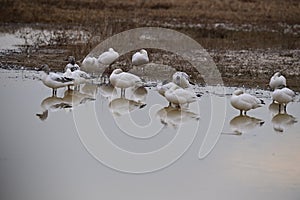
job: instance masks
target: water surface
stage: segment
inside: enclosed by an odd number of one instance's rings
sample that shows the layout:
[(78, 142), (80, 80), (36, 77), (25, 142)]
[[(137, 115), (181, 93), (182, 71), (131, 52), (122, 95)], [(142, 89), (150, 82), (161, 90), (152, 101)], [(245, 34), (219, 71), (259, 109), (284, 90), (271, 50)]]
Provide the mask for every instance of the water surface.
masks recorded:
[[(168, 105), (165, 99), (156, 93), (155, 88), (146, 88), (148, 93), (144, 102), (146, 106), (133, 105), (129, 116), (126, 110), (114, 116), (109, 108), (110, 100), (102, 95), (101, 88), (93, 86), (83, 88), (75, 97), (61, 88), (58, 92), (58, 102), (69, 102), (72, 106), (60, 105), (48, 109), (48, 114), (43, 116), (43, 121), (35, 114), (42, 114), (46, 107), (41, 105), (44, 100), (51, 97), (51, 90), (47, 88), (35, 77), (38, 73), (29, 71), (14, 71), (0, 70), (1, 103), (0, 160), (1, 191), (2, 199), (26, 199), (30, 200), (39, 199), (129, 199), (267, 199), (298, 199), (300, 195), (300, 132), (300, 123), (296, 121), (300, 118), (299, 96), (294, 102), (289, 104), (287, 109), (288, 115), (278, 116), (275, 109), (269, 110), (269, 106), (272, 102), (268, 91), (259, 91), (256, 95), (265, 100), (267, 106), (248, 112), (249, 118), (243, 119), (238, 118), (239, 112), (229, 105), (229, 98), (234, 88), (226, 88), (225, 95), (220, 93), (219, 88), (201, 87), (195, 89), (201, 96), (197, 102), (190, 105), (190, 111), (196, 114), (183, 124), (187, 129), (195, 125), (199, 125), (195, 139), (186, 153), (178, 160), (167, 168), (151, 173), (137, 175), (119, 172), (108, 167), (97, 160), (86, 148), (81, 139), (81, 133), (77, 133), (74, 113), (79, 114), (90, 107), (94, 108), (99, 122), (111, 140), (117, 145), (129, 151), (146, 152), (160, 148), (174, 138), (178, 130), (172, 121), (159, 118), (156, 113)], [(215, 98), (224, 98), (226, 105), (226, 116), (224, 126), (218, 142), (210, 154), (203, 159), (198, 159), (198, 153), (210, 120), (211, 102)], [(130, 128), (121, 123), (129, 117), (139, 126), (151, 125), (151, 130), (140, 135), (122, 132), (118, 125), (123, 129)], [(256, 120), (265, 122), (261, 125), (255, 124)], [(253, 93), (257, 92), (248, 88), (247, 92)], [(89, 98), (82, 102), (86, 94)], [(129, 91), (125, 96), (131, 98)], [(147, 139), (136, 138), (138, 135)], [(114, 94), (116, 100), (119, 94)], [(214, 120), (214, 124), (221, 123)]]

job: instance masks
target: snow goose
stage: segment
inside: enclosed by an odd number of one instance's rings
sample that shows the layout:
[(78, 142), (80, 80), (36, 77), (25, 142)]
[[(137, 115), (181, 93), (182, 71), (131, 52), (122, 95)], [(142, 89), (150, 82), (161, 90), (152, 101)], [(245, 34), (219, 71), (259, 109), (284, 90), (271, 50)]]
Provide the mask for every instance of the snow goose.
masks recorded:
[(80, 70), (80, 68), (78, 64), (76, 64), (75, 59), (75, 57), (71, 56), (70, 56), (68, 60), (69, 62), (65, 67), (65, 71), (68, 69), (70, 69), (72, 72), (76, 70)]
[(99, 68), (100, 66), (97, 58), (93, 57), (87, 57), (83, 60), (82, 65), (82, 67), (84, 71), (91, 72), (91, 73), (99, 71)]
[(284, 105), (284, 110), (286, 113), (286, 107), (288, 103), (292, 101), (295, 96), (295, 92), (290, 89), (282, 85), (277, 87), (272, 94), (273, 101), (277, 102), (279, 105), (279, 113), (281, 110), (281, 105)]
[(45, 86), (52, 88), (53, 89), (52, 93), (54, 97), (55, 96), (57, 95), (57, 89), (63, 87), (71, 85), (75, 84), (73, 83), (74, 79), (66, 77), (62, 74), (54, 73), (55, 72), (50, 72), (50, 70), (49, 66), (45, 64), (46, 65), (42, 65), (41, 68), (38, 69), (38, 71), (42, 71), (44, 72), (42, 76), (41, 75), (41, 79)]
[(162, 83), (157, 85), (157, 90), (160, 95), (165, 96), (165, 92), (171, 88), (172, 87), (176, 86), (176, 84), (172, 82), (166, 83), (168, 82), (164, 82)]
[(141, 49), (140, 51), (135, 53), (134, 55), (133, 53), (132, 60), (132, 64), (136, 66), (138, 66), (146, 64), (149, 62), (149, 59), (147, 51), (145, 49)]
[(246, 112), (251, 109), (255, 109), (262, 106), (264, 103), (263, 101), (249, 94), (243, 92), (242, 90), (238, 89), (233, 92), (233, 93), (230, 100), (232, 106), (237, 109), (240, 110), (240, 115), (242, 115), (242, 111), (244, 111), (245, 116), (246, 114)]
[(168, 90), (165, 93), (165, 98), (172, 104), (176, 105), (177, 107), (181, 107), (182, 105), (191, 103), (195, 101), (196, 101), (197, 97), (194, 92), (184, 89), (176, 85), (174, 86), (173, 86)]
[(194, 85), (195, 84), (189, 81), (189, 75), (184, 72), (175, 72), (172, 77), (172, 81), (179, 86), (183, 88), (189, 88), (191, 83), (192, 84)]
[(98, 62), (103, 64), (105, 65), (109, 65), (113, 63), (119, 56), (119, 53), (114, 50), (113, 48), (109, 48), (109, 50), (105, 52), (103, 52), (100, 56), (99, 54), (98, 61)]
[(77, 86), (81, 84), (87, 83), (91, 78), (90, 75), (83, 71), (79, 70), (73, 71), (73, 72), (68, 68), (64, 74), (62, 74), (66, 77), (74, 79), (74, 81), (73, 81), (75, 86)]
[(125, 89), (130, 87), (137, 86), (142, 86), (142, 82), (140, 78), (139, 77), (135, 75), (130, 73), (124, 72), (120, 69), (115, 69), (112, 73), (109, 78), (110, 82), (114, 87), (121, 88), (121, 97), (125, 97)]
[(283, 75), (282, 76), (280, 72), (276, 72), (271, 78), (269, 82), (269, 85), (273, 90), (282, 85), (285, 86), (286, 86), (286, 79)]

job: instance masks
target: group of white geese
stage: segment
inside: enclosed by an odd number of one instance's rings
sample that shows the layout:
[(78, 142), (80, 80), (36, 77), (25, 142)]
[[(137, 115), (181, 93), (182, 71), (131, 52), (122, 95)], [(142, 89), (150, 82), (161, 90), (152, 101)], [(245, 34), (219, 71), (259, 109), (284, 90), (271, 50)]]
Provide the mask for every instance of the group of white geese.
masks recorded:
[[(184, 72), (175, 72), (172, 77), (172, 81), (168, 82), (165, 81), (157, 85), (157, 90), (169, 103), (169, 105), (179, 108), (187, 107), (191, 103), (196, 101), (197, 97), (190, 84), (192, 84), (189, 79), (189, 75)], [(66, 65), (64, 73), (59, 73), (51, 72), (48, 65), (42, 65), (39, 71), (45, 72), (41, 78), (42, 82), (48, 87), (52, 88), (53, 92), (53, 96), (57, 96), (57, 88), (68, 87), (69, 90), (71, 86), (76, 88), (90, 80), (91, 76), (80, 68), (78, 64), (76, 64), (74, 57), (70, 56), (69, 59), (69, 63)], [(276, 72), (271, 78), (269, 84), (270, 88), (273, 90), (272, 95), (273, 102), (277, 104), (279, 112), (283, 109), (285, 113), (286, 111), (287, 104), (292, 101), (296, 93), (287, 87), (286, 79), (280, 72)], [(118, 68), (113, 71), (109, 77), (109, 83), (115, 88), (121, 88), (121, 97), (125, 98), (125, 92), (126, 88), (133, 88), (144, 87), (145, 85), (141, 78), (129, 72), (125, 72), (121, 69)], [(232, 106), (240, 111), (240, 115), (246, 115), (247, 111), (261, 107), (264, 102), (260, 99), (250, 94), (246, 93), (241, 89), (237, 89), (233, 93), (230, 100)], [(85, 69), (97, 68), (99, 64), (110, 66), (120, 56), (113, 48), (109, 48), (109, 50), (101, 54), (98, 58), (92, 57), (88, 57), (83, 60), (82, 66)], [(146, 64), (150, 61), (146, 49), (142, 49), (134, 54), (133, 55), (131, 61), (134, 66), (141, 66)]]

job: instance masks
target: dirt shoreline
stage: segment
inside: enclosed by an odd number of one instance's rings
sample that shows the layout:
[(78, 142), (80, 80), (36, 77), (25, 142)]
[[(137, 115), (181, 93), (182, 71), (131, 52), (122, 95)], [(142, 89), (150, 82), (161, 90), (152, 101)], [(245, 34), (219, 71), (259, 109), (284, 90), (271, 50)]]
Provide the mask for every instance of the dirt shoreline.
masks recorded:
[[(108, 2), (89, 0), (39, 1), (35, 0), (25, 1), (0, 0), (1, 5), (0, 12), (1, 19), (0, 24), (0, 33), (10, 33), (14, 34), (19, 30), (28, 30), (19, 33), (20, 37), (36, 37), (31, 32), (40, 34), (37, 41), (32, 44), (21, 46), (21, 51), (4, 51), (0, 53), (0, 68), (17, 69), (23, 68), (32, 69), (46, 63), (54, 70), (62, 70), (69, 55), (74, 55), (80, 63), (87, 54), (100, 42), (113, 35), (133, 28), (154, 26), (174, 29), (187, 35), (194, 39), (205, 48), (213, 59), (222, 75), (225, 85), (236, 86), (260, 87), (265, 88), (271, 75), (276, 71), (282, 70), (288, 81), (288, 85), (296, 91), (300, 91), (300, 2), (293, 0), (283, 2), (266, 0), (260, 1), (252, 0), (214, 1), (170, 0), (162, 2), (157, 0), (145, 1), (141, 0), (129, 1), (112, 0)], [(178, 70), (185, 70), (185, 64), (181, 62), (167, 62), (163, 64), (169, 64)], [(159, 55), (154, 54), (152, 60), (160, 60)], [(46, 30), (53, 35), (43, 38)], [(82, 36), (80, 31), (85, 32)], [(39, 32), (35, 30), (43, 30)]]

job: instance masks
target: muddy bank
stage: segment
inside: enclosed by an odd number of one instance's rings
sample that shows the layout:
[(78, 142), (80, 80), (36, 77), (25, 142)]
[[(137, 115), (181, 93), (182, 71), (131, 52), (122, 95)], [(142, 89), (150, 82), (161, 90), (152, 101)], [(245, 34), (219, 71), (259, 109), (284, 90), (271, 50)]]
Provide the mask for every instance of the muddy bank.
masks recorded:
[[(265, 88), (270, 76), (276, 71), (283, 70), (283, 74), (287, 77), (289, 86), (300, 92), (299, 75), (300, 17), (300, 2), (291, 0), (282, 2), (265, 0), (261, 1), (243, 1), (239, 0), (229, 1), (191, 1), (176, 0), (162, 2), (154, 0), (150, 1), (122, 1), (114, 0), (110, 2), (86, 0), (74, 1), (70, 0), (58, 1), (22, 1), (0, 0), (2, 5), (0, 15), (5, 16), (1, 18), (0, 29), (0, 36), (4, 38), (7, 33), (15, 41), (21, 41), (11, 49), (7, 48), (0, 51), (0, 67), (8, 69), (32, 69), (46, 63), (55, 71), (61, 71), (67, 63), (68, 55), (74, 55), (79, 65), (89, 52), (102, 41), (113, 35), (133, 28), (154, 26), (173, 29), (183, 33), (194, 39), (207, 50), (221, 72), (225, 85), (260, 87)], [(196, 81), (201, 82), (201, 78), (191, 70), (190, 64), (171, 54), (165, 53), (162, 60), (161, 52), (149, 50), (151, 62), (172, 66), (177, 70), (188, 71)], [(131, 66), (120, 58), (119, 62), (115, 63), (114, 67), (122, 67), (128, 70)]]

